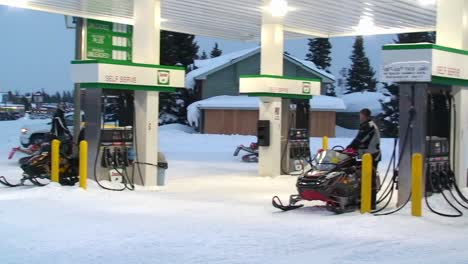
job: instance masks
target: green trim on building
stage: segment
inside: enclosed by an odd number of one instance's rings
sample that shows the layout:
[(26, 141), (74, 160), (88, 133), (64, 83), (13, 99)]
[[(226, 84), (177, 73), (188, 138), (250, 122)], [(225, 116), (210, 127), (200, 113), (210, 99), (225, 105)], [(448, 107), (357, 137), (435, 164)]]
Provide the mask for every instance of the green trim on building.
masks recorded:
[(317, 82), (321, 82), (321, 80), (320, 79), (312, 78), (294, 77), (283, 76), (271, 75), (241, 75), (240, 78), (273, 78), (277, 79), (296, 80), (304, 81)]
[(129, 90), (135, 90), (148, 91), (169, 92), (174, 92), (179, 88), (172, 87), (156, 86), (134, 85), (118, 84), (96, 83), (80, 83), (80, 88), (85, 88), (104, 89), (108, 89)]
[(440, 84), (445, 85), (464, 86), (468, 87), (468, 80), (462, 79), (450, 78), (448, 77), (432, 76), (432, 83)]
[(425, 49), (434, 49), (464, 55), (468, 55), (468, 50), (464, 50), (447, 47), (434, 44), (402, 44), (400, 45), (385, 45), (383, 46), (383, 50), (404, 50)]
[(75, 64), (105, 64), (122, 65), (127, 66), (142, 67), (151, 68), (164, 69), (181, 70), (186, 71), (185, 67), (174, 66), (158, 65), (146, 64), (129, 62), (129, 61), (108, 60), (75, 60), (70, 63)]
[(291, 94), (273, 93), (263, 93), (259, 92), (261, 93), (245, 93), (250, 97), (277, 97), (289, 99), (310, 99), (314, 96), (310, 95), (305, 95)]

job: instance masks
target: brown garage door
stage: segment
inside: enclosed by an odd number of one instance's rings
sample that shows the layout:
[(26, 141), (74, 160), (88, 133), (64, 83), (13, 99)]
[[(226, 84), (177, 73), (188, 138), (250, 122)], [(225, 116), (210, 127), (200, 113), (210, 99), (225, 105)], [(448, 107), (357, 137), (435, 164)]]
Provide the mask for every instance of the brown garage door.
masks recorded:
[(336, 112), (311, 112), (310, 115), (309, 127), (310, 131), (310, 135), (313, 137), (321, 137), (326, 136), (331, 137), (335, 137), (336, 116)]
[(204, 128), (203, 132), (207, 134), (225, 134), (252, 135), (256, 135), (256, 129), (258, 117), (258, 110), (231, 110), (209, 109), (204, 109)]
[[(258, 115), (259, 115), (257, 110), (232, 110), (210, 109), (204, 109), (204, 116), (203, 133), (208, 134), (225, 134), (232, 135), (230, 134), (249, 135), (256, 135)], [(335, 137), (336, 116), (336, 112), (310, 112), (310, 120), (309, 127), (311, 137), (321, 137), (326, 136), (331, 137)]]

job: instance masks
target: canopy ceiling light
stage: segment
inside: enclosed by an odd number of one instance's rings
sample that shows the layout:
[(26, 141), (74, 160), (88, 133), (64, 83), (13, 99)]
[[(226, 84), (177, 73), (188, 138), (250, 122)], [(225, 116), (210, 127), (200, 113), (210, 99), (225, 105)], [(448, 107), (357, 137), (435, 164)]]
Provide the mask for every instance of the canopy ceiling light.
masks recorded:
[(288, 2), (285, 0), (271, 0), (270, 4), (266, 7), (268, 11), (270, 11), (272, 16), (275, 17), (283, 17), (288, 13), (289, 9)]
[(426, 6), (431, 5), (435, 5), (437, 2), (437, 0), (418, 0), (421, 5)]
[(354, 27), (356, 31), (357, 34), (362, 35), (366, 35), (375, 34), (376, 30), (377, 32), (377, 27), (376, 27), (374, 22), (373, 17), (369, 16), (362, 16), (359, 22), (358, 26)]
[(7, 0), (6, 3), (9, 6), (23, 8), (28, 6), (28, 4), (29, 0)]

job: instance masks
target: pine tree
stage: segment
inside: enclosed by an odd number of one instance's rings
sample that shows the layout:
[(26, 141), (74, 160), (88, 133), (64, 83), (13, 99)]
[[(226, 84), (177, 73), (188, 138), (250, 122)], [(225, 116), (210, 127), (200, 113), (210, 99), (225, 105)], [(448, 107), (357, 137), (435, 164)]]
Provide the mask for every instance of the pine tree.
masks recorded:
[(424, 42), (435, 43), (436, 37), (436, 32), (416, 32), (414, 33), (406, 33), (398, 34), (395, 43), (417, 43)]
[[(381, 102), (383, 113), (377, 116), (377, 119), (383, 136), (392, 137), (398, 137), (399, 129), (399, 90), (398, 85), (394, 84), (383, 83), (384, 87), (388, 92), (387, 96), (390, 96), (390, 100), (385, 102)], [(398, 34), (395, 43), (399, 44), (408, 43), (415, 43), (426, 42), (433, 43), (435, 42), (436, 34), (435, 32), (419, 32), (415, 33), (408, 33)]]
[(313, 39), (309, 39), (308, 45), (309, 47), (308, 51), (310, 52), (306, 54), (306, 60), (313, 62), (318, 68), (329, 72), (329, 68), (331, 65), (331, 60), (332, 60), (330, 55), (332, 46), (328, 38), (317, 38)]
[(196, 36), (183, 33), (172, 32), (168, 31), (161, 31), (161, 64), (166, 65), (175, 65), (179, 63), (185, 66), (192, 64), (197, 55), (199, 48), (197, 44), (194, 40)]
[[(198, 55), (199, 47), (195, 41), (195, 36), (187, 34), (166, 31), (162, 31), (161, 36), (161, 65), (176, 65), (188, 67), (189, 65), (193, 64), (194, 59), (196, 59)], [(172, 93), (160, 93), (160, 117), (159, 115), (160, 125), (174, 123), (187, 123), (186, 107), (192, 102), (193, 95), (191, 90), (184, 90), (186, 89)]]
[(205, 60), (208, 59), (208, 56), (204, 50), (202, 53), (202, 54), (199, 59), (201, 60)]
[(346, 92), (347, 94), (355, 92), (370, 91), (375, 91), (377, 82), (375, 78), (374, 79), (375, 72), (371, 66), (369, 60), (366, 55), (364, 50), (363, 37), (361, 36), (357, 36), (353, 48), (353, 52), (350, 58), (352, 62), (351, 68), (348, 72), (347, 78), (346, 82), (347, 86)]
[(211, 58), (213, 58), (218, 57), (222, 55), (222, 50), (220, 50), (217, 42), (216, 41), (215, 45), (210, 53)]
[(326, 94), (327, 96), (331, 96), (335, 97), (337, 96), (335, 90), (335, 86), (332, 82), (332, 84), (327, 84), (326, 87), (327, 91), (326, 89)]

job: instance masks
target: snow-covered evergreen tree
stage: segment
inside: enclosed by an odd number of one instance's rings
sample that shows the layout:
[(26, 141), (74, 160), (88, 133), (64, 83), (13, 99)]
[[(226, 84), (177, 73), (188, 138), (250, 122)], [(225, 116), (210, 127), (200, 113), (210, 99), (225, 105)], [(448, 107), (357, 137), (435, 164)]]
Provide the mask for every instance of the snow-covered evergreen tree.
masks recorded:
[(378, 121), (380, 130), (381, 130), (382, 136), (389, 137), (398, 137), (399, 117), (399, 99), (398, 95), (399, 93), (398, 86), (395, 84), (390, 85), (386, 83), (383, 83), (384, 87), (386, 91), (385, 95), (390, 96), (390, 101), (381, 101), (383, 112), (376, 117)]
[(406, 33), (398, 34), (395, 43), (417, 43), (424, 42), (435, 43), (436, 36), (436, 32), (416, 32), (414, 33)]
[(353, 50), (352, 54), (350, 58), (352, 62), (351, 68), (349, 69), (346, 82), (346, 93), (360, 92), (365, 91), (375, 91), (377, 82), (375, 78), (374, 79), (375, 72), (371, 66), (368, 58), (365, 53), (364, 49), (363, 36), (357, 36), (355, 42), (353, 46)]
[(204, 50), (202, 53), (202, 54), (199, 59), (202, 60), (208, 59), (208, 56)]
[(218, 57), (222, 55), (222, 51), (223, 50), (219, 49), (218, 43), (216, 42), (211, 52), (210, 53), (211, 58), (213, 58)]
[(335, 89), (335, 85), (333, 84), (328, 84), (326, 87), (326, 94), (327, 96), (331, 96), (336, 97), (337, 95)]
[[(165, 31), (161, 31), (161, 65), (167, 65), (188, 66), (192, 64), (198, 53), (199, 47), (194, 39), (195, 39), (195, 35)], [(187, 119), (186, 108), (193, 100), (193, 96), (192, 91), (183, 89), (173, 93), (160, 93), (160, 124), (180, 123), (187, 124)]]
[(166, 65), (175, 65), (179, 63), (185, 66), (192, 64), (198, 53), (199, 47), (195, 41), (195, 36), (187, 34), (167, 31), (161, 31), (161, 64)]
[[(308, 51), (310, 52), (306, 54), (306, 60), (313, 62), (318, 68), (327, 71), (325, 72), (330, 72), (329, 69), (332, 60), (330, 55), (332, 46), (328, 38), (317, 38), (313, 39), (309, 39), (308, 46), (309, 46)], [(335, 84), (326, 84), (326, 95), (331, 96), (336, 96), (335, 89)]]
[(332, 60), (330, 55), (332, 46), (328, 38), (317, 38), (313, 39), (309, 39), (308, 45), (309, 47), (308, 51), (310, 52), (306, 54), (306, 60), (313, 62), (318, 68), (329, 72), (329, 68), (331, 65), (331, 60)]

